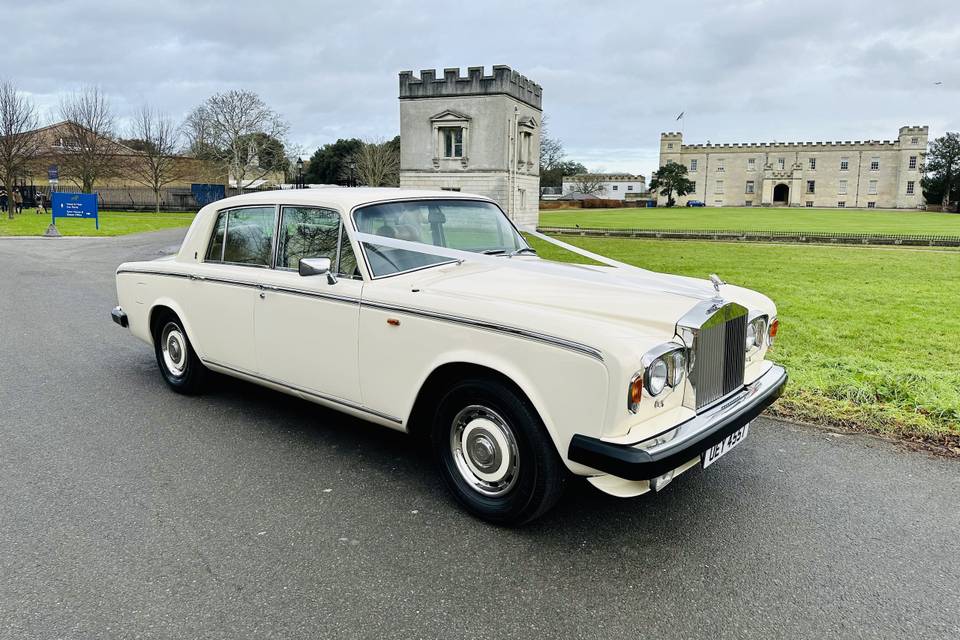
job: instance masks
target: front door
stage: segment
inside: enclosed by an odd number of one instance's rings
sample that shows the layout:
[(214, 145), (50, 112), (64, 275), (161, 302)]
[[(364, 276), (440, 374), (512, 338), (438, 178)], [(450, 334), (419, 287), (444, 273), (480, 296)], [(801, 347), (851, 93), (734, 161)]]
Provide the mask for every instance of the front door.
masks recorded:
[[(338, 211), (319, 207), (282, 206), (278, 228), (276, 268), (262, 275), (263, 288), (255, 303), (255, 325), (257, 360), (261, 376), (299, 390), (357, 404), (361, 402), (358, 369), (358, 322), (363, 282), (357, 270), (355, 257)], [(300, 258), (329, 257), (336, 282), (332, 284), (325, 275), (299, 276), (298, 268)]]

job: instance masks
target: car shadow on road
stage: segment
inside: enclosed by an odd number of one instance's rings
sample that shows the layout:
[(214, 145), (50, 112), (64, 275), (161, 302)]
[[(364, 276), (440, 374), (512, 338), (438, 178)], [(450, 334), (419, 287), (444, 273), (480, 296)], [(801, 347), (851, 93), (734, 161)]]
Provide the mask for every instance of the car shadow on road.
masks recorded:
[(609, 496), (594, 488), (583, 478), (569, 476), (565, 494), (556, 507), (534, 523), (516, 529), (494, 528), (462, 512), (445, 490), (425, 446), (413, 437), (258, 385), (222, 376), (215, 376), (204, 401), (238, 410), (250, 419), (243, 428), (259, 430), (273, 439), (281, 438), (314, 450), (327, 466), (331, 457), (352, 471), (371, 475), (361, 480), (379, 492), (389, 492), (384, 501), (395, 503), (418, 503), (435, 512), (445, 528), (495, 531), (498, 538), (514, 538), (569, 551), (570, 541), (582, 536), (596, 546), (637, 548), (638, 544), (661, 549), (679, 544), (676, 531), (688, 529), (693, 521), (704, 527), (731, 501), (737, 502), (742, 477), (723, 469), (711, 469), (708, 481), (700, 469), (694, 469), (677, 478), (662, 492), (625, 499)]

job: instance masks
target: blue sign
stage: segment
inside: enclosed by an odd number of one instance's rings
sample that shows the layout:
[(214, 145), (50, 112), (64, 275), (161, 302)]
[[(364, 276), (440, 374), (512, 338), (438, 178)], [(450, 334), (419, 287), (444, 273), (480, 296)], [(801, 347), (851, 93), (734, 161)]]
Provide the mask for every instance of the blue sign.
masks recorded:
[(57, 192), (53, 192), (51, 201), (52, 219), (53, 225), (57, 217), (72, 218), (95, 219), (97, 231), (99, 227), (98, 204), (97, 194), (92, 194)]
[(48, 168), (48, 181), (58, 181), (59, 177), (58, 166), (56, 165), (50, 165)]
[(192, 194), (198, 207), (202, 207), (212, 202), (225, 198), (225, 186), (221, 184), (213, 184), (193, 183), (191, 187)]

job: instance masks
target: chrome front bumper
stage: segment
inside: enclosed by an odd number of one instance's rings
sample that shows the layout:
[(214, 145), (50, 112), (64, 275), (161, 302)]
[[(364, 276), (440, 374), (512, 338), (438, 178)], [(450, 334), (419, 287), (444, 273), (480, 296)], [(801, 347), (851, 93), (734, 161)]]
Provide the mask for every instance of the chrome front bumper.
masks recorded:
[(689, 420), (663, 433), (633, 444), (612, 443), (600, 439), (578, 434), (572, 438), (568, 452), (569, 460), (627, 480), (647, 480), (658, 477), (686, 463), (754, 419), (781, 395), (788, 378), (786, 370), (774, 364), (765, 374), (730, 397), (703, 411)]

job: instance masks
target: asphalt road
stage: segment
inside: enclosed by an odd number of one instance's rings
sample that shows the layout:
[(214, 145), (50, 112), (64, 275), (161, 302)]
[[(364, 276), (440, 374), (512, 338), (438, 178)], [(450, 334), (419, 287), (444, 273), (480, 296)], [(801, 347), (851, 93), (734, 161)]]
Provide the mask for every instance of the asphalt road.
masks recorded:
[(108, 319), (115, 300), (113, 270), (123, 260), (155, 257), (179, 242), (182, 230), (126, 238), (41, 240), (0, 239), (0, 637), (5, 638), (606, 638), (960, 638), (960, 463), (862, 437), (758, 420), (745, 444), (706, 471), (692, 470), (658, 495), (620, 501), (577, 482), (549, 516), (521, 530), (495, 529), (464, 514), (447, 497), (427, 460), (405, 436), (248, 384), (224, 379), (203, 398), (182, 398), (165, 389), (150, 350)]

